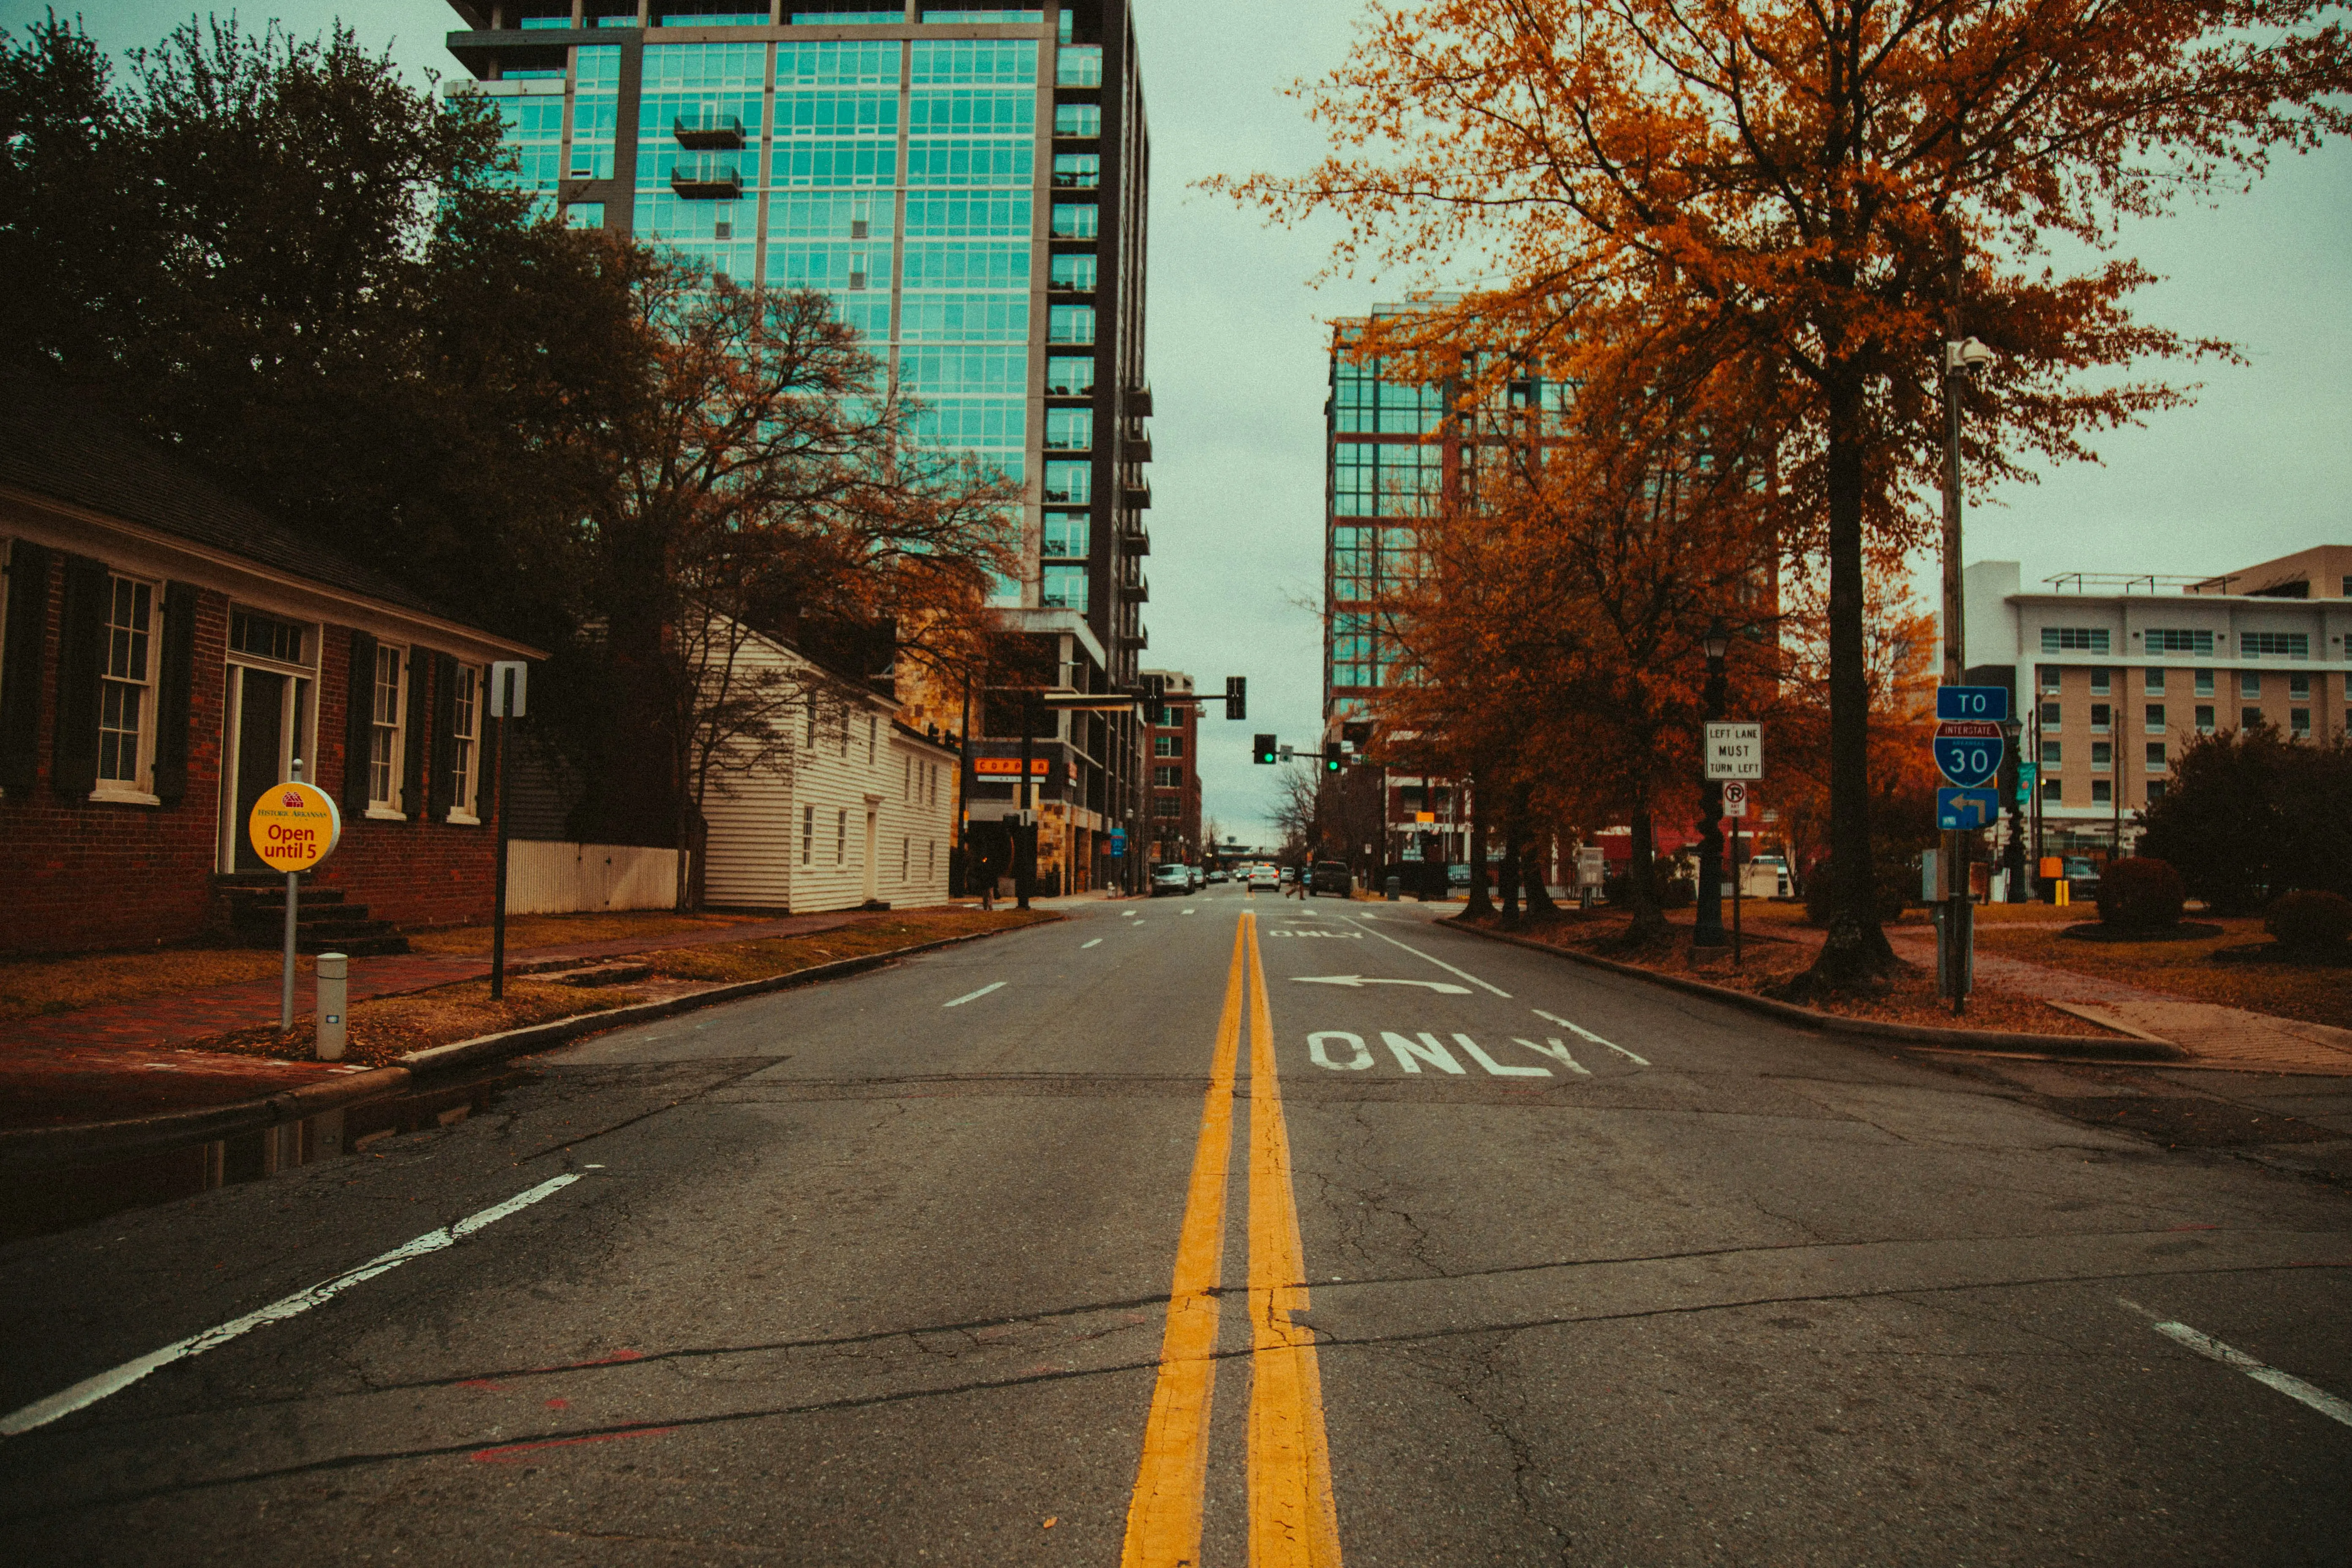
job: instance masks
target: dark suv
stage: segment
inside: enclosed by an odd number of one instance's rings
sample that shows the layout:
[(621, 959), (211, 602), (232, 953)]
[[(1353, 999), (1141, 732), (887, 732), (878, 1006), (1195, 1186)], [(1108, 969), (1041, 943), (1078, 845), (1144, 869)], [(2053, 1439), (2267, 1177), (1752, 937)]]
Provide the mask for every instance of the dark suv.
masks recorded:
[(1344, 898), (1350, 895), (1352, 882), (1351, 874), (1347, 863), (1337, 860), (1322, 860), (1311, 864), (1307, 895), (1331, 894)]

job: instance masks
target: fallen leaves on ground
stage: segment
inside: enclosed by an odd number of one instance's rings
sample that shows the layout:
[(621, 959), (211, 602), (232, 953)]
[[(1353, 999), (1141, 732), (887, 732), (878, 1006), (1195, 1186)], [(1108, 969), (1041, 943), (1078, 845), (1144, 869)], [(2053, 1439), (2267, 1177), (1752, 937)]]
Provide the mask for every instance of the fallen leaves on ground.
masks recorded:
[[(505, 942), (509, 955), (533, 949), (626, 940), (655, 941), (686, 932), (702, 932), (761, 921), (771, 917), (743, 914), (680, 914), (668, 910), (651, 911), (599, 911), (575, 914), (509, 916)], [(412, 949), (419, 953), (487, 955), (492, 947), (492, 927), (483, 924), (408, 933)]]
[[(1513, 934), (1549, 945), (1590, 953), (1648, 970), (1756, 994), (1811, 966), (1818, 950), (1811, 946), (1750, 933), (1738, 968), (1727, 955), (1693, 960), (1688, 925), (1671, 925), (1665, 934), (1633, 951), (1621, 946), (1631, 920), (1622, 912), (1568, 910), (1554, 918), (1526, 922)], [(2039, 998), (2020, 996), (1979, 985), (1967, 1002), (1965, 1015), (1955, 1016), (1948, 1003), (1938, 997), (1933, 968), (1897, 962), (1888, 992), (1881, 996), (1840, 995), (1811, 1009), (1837, 1016), (1909, 1025), (2107, 1038), (2121, 1037), (2052, 1007)], [(1491, 921), (1461, 922), (1496, 930)]]
[(1979, 951), (2207, 1003), (2338, 1026), (2352, 1026), (2352, 968), (2304, 965), (2289, 962), (2223, 961), (2213, 956), (2221, 950), (2264, 943), (2262, 917), (2219, 917), (2199, 914), (2197, 920), (2223, 928), (2219, 936), (2184, 941), (2140, 942), (2090, 942), (2064, 937), (2059, 930), (1979, 930)]
[[(585, 989), (511, 978), (500, 1001), (492, 1002), (487, 979), (352, 1004), (348, 1016), (345, 1062), (373, 1067), (389, 1064), (411, 1051), (583, 1014), (603, 1011), (645, 1000), (642, 992)], [(179, 1043), (178, 1048), (302, 1061), (316, 1060), (315, 1016), (299, 1016), (293, 1032), (282, 1036), (274, 1025), (243, 1029)]]
[(763, 979), (832, 962), (908, 947), (988, 930), (1008, 930), (1060, 918), (1048, 911), (1001, 910), (987, 914), (971, 908), (877, 916), (873, 921), (803, 935), (648, 952), (635, 957), (666, 977), (724, 984)]
[[(97, 1005), (139, 1000), (161, 994), (274, 978), (281, 973), (282, 954), (278, 949), (179, 949), (131, 952), (96, 953), (53, 959), (33, 958), (0, 963), (0, 1022), (58, 1014)], [(298, 973), (311, 973), (312, 960), (306, 955), (298, 960)]]

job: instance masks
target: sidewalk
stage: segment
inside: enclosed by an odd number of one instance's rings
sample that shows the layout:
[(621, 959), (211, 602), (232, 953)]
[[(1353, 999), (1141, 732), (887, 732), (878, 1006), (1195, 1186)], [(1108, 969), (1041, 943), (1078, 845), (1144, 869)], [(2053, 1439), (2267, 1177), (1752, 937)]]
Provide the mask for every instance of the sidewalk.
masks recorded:
[[(2130, 984), (1979, 951), (1973, 965), (1979, 981), (1990, 989), (2043, 1001), (2083, 1018), (2127, 1034), (2179, 1046), (2204, 1063), (2256, 1068), (2352, 1075), (2352, 1030), (2185, 998)], [(1935, 963), (1935, 931), (1924, 926), (1890, 926), (1885, 931), (1899, 957), (1932, 968)], [(1772, 928), (1773, 938), (1819, 947), (1825, 933), (1809, 926), (1788, 925)], [(2061, 927), (2070, 921), (2030, 922)]]
[[(164, 994), (34, 1018), (0, 1022), (0, 1046), (13, 1058), (21, 1047), (124, 1047), (159, 1048), (173, 1043), (276, 1022), (279, 1014), (281, 982), (274, 978)], [(860, 911), (847, 910), (735, 924), (715, 929), (525, 949), (509, 948), (507, 956), (510, 976), (521, 966), (612, 958), (655, 949), (672, 949), (809, 933), (837, 928), (863, 918)], [(488, 977), (488, 955), (404, 954), (351, 960), (348, 999), (354, 1002)], [(315, 999), (313, 980), (297, 976), (296, 1011), (309, 1012)]]

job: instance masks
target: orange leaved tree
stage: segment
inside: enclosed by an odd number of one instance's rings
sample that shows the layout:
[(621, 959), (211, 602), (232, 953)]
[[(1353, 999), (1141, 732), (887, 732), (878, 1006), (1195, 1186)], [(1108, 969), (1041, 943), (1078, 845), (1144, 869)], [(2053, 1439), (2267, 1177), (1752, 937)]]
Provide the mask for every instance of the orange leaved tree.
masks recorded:
[[(1501, 277), (1401, 329), (1579, 353), (1586, 320), (1626, 308), (1682, 316), (1774, 376), (1795, 407), (1779, 472), (1829, 563), (1832, 831), (1841, 893), (1814, 980), (1828, 986), (1871, 981), (1893, 961), (1871, 908), (1864, 541), (1901, 545), (1922, 537), (1937, 461), (1937, 346), (1957, 329), (1984, 339), (2002, 358), (1970, 397), (1969, 460), (1979, 482), (2021, 473), (2029, 461), (2088, 458), (2087, 437), (2180, 401), (2176, 388), (2117, 376), (2138, 359), (2225, 350), (2134, 321), (2126, 301), (2149, 275), (2110, 250), (2117, 221), (2259, 173), (2274, 149), (2305, 149), (2351, 122), (2352, 47), (2330, 0), (1439, 0), (1409, 9), (1377, 5), (1346, 65), (1302, 90), (1337, 154), (1301, 177), (1253, 176), (1227, 187), (1284, 220), (1328, 210), (1349, 225), (1336, 260), (1433, 277)], [(2055, 237), (2094, 258), (2072, 272), (2053, 269), (2043, 245)]]

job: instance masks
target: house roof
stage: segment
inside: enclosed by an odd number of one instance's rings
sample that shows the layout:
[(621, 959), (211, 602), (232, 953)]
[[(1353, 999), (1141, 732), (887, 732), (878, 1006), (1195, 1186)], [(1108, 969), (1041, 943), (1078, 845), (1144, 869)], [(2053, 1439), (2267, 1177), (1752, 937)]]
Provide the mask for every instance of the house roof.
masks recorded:
[(0, 484), (141, 524), (330, 586), (447, 620), (446, 613), (400, 583), (314, 542), (222, 487), (192, 463), (101, 410), (94, 401), (35, 374), (0, 370)]

